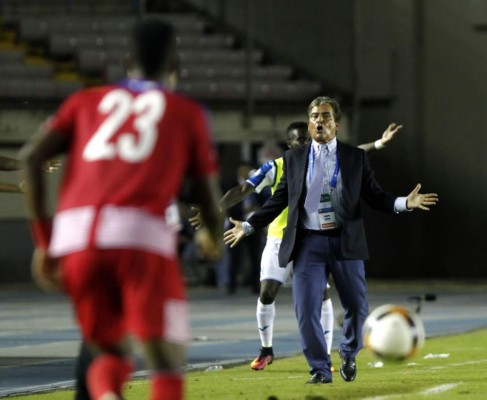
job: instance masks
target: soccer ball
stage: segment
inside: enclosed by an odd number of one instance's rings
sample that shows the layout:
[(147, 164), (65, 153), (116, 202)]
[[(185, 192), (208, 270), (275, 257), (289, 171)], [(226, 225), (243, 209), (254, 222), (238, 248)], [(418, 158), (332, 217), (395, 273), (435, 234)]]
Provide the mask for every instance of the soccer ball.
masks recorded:
[(401, 306), (392, 304), (387, 304), (379, 307), (372, 311), (367, 318), (364, 324), (363, 332), (364, 344), (374, 355), (381, 359), (391, 361), (400, 361), (408, 359), (412, 357), (424, 346), (425, 334), (423, 323), (417, 314)]

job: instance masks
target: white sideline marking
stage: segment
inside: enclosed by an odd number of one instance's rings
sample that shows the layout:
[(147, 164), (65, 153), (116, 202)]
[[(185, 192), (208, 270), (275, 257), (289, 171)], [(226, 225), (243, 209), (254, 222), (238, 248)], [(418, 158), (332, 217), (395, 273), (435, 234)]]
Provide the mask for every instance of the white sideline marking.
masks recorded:
[(455, 383), (445, 384), (430, 388), (420, 392), (412, 393), (404, 394), (406, 393), (386, 395), (384, 396), (368, 397), (361, 400), (388, 400), (396, 398), (401, 398), (405, 396), (412, 395), (428, 395), (442, 393), (446, 391), (450, 390), (462, 384), (462, 382)]
[(449, 367), (453, 367), (469, 365), (473, 365), (485, 363), (487, 362), (487, 359), (479, 359), (481, 360), (466, 361), (468, 362), (458, 363), (453, 363), (441, 366), (432, 367), (431, 369), (444, 369)]
[(418, 393), (424, 395), (425, 395), (441, 393), (452, 389), (460, 385), (463, 382), (457, 382), (459, 383), (455, 383), (445, 384), (425, 390), (421, 392)]

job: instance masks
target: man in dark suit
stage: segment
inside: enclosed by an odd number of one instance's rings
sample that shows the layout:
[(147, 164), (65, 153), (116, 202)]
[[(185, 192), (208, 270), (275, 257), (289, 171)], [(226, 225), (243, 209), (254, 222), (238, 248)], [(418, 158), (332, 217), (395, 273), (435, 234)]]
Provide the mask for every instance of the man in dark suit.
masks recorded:
[(355, 358), (362, 346), (362, 326), (368, 314), (364, 262), (368, 257), (368, 252), (363, 221), (360, 208), (361, 198), (373, 208), (386, 212), (400, 212), (416, 209), (427, 210), (438, 202), (437, 194), (419, 194), (420, 184), (406, 197), (397, 197), (383, 190), (376, 180), (364, 151), (337, 141), (336, 136), (341, 115), (339, 103), (331, 98), (322, 96), (313, 100), (308, 108), (308, 127), (312, 140), (309, 144), (287, 151), (284, 156), (284, 174), (273, 196), (246, 222), (231, 220), (236, 226), (224, 234), (224, 242), (233, 246), (256, 229), (266, 226), (287, 206), (289, 206), (288, 220), (279, 254), (280, 267), (285, 267), (289, 261), (294, 260), (293, 283), (295, 310), (305, 356), (310, 367), (311, 379), (306, 383), (313, 384), (331, 383), (330, 361), (320, 323), (322, 293), (326, 286), (329, 274), (332, 275), (344, 311), (343, 336), (339, 349), (342, 360), (340, 374), (345, 381), (353, 381), (356, 376)]

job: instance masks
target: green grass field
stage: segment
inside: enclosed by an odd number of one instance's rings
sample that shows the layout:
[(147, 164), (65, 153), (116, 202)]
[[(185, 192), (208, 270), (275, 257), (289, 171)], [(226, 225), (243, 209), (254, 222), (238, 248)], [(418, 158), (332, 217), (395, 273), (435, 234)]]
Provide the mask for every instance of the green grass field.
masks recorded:
[[(401, 363), (385, 363), (381, 368), (372, 365), (378, 361), (367, 350), (363, 350), (357, 359), (358, 374), (356, 381), (348, 383), (342, 380), (338, 373), (334, 374), (334, 383), (325, 385), (304, 385), (309, 376), (307, 365), (303, 356), (282, 359), (278, 359), (263, 371), (252, 371), (247, 364), (210, 372), (192, 372), (187, 374), (186, 399), (191, 400), (324, 400), (350, 400), (354, 399), (373, 400), (459, 399), (472, 400), (485, 400), (487, 396), (487, 329), (458, 335), (427, 339), (424, 348), (415, 358)], [(128, 383), (125, 395), (125, 400), (139, 400), (148, 398), (148, 385), (146, 380), (135, 380)], [(63, 391), (42, 394), (8, 398), (12, 399), (43, 400), (64, 400), (73, 398), (72, 392)], [(335, 351), (332, 356), (333, 365), (339, 366), (339, 355)]]

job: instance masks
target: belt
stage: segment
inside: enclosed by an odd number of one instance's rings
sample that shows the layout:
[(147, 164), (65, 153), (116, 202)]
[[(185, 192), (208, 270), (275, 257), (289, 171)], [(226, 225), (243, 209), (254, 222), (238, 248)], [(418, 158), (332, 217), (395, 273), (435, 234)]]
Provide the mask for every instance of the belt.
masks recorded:
[(335, 229), (321, 230), (316, 230), (302, 229), (298, 230), (304, 235), (316, 235), (332, 237), (337, 237), (341, 236), (341, 231), (340, 227)]

